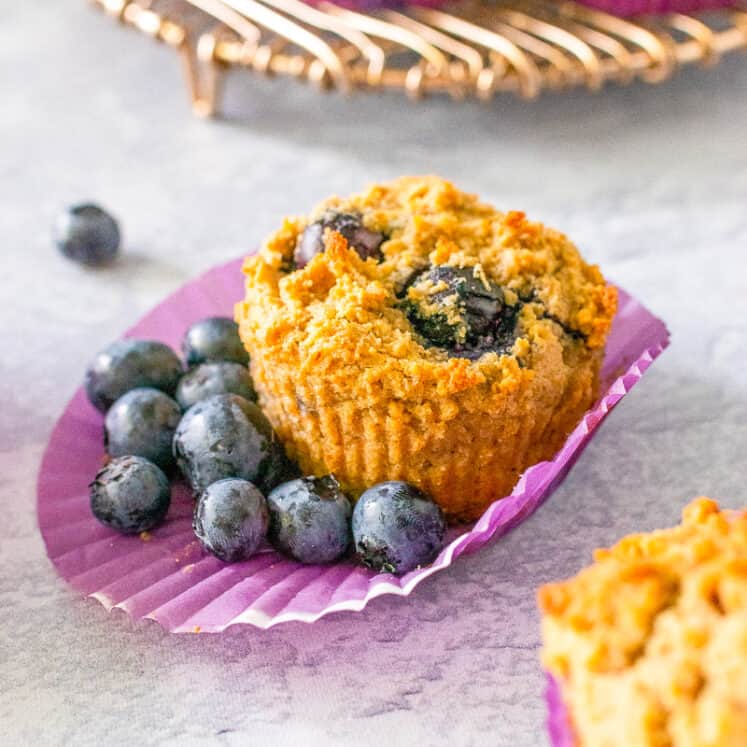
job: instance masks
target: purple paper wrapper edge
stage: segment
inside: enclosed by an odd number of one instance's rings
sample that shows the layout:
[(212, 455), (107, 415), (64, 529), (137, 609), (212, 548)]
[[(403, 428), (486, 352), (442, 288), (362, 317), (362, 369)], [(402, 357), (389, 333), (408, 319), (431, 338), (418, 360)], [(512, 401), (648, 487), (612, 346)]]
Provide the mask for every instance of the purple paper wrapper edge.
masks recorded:
[[(234, 624), (251, 624), (264, 629), (286, 621), (312, 622), (335, 611), (359, 611), (372, 599), (385, 593), (406, 596), (424, 579), (450, 565), (459, 555), (479, 549), (492, 539), (500, 537), (530, 516), (567, 474), (604, 418), (641, 377), (670, 341), (665, 325), (621, 289), (620, 302), (608, 343), (601, 381), (612, 381), (600, 400), (589, 410), (553, 460), (536, 464), (524, 473), (509, 496), (492, 504), (472, 528), (453, 530), (451, 540), (431, 566), (413, 571), (400, 578), (340, 562), (330, 567), (302, 566), (277, 555), (269, 549), (242, 563), (227, 565), (201, 551), (191, 532), (191, 502), (184, 488), (177, 488), (167, 522), (145, 538), (123, 537), (98, 524), (89, 512), (87, 486), (103, 456), (101, 415), (89, 404), (81, 388), (77, 391), (54, 429), (40, 468), (38, 484), (38, 519), (49, 557), (62, 577), (81, 593), (98, 599), (105, 607), (124, 609), (133, 619), (152, 618), (172, 632), (219, 632)], [(239, 259), (213, 269), (178, 290), (157, 306), (124, 335), (158, 339), (177, 348), (186, 326), (205, 316), (231, 313), (233, 302), (244, 295)]]
[[(648, 14), (662, 14), (675, 12), (682, 13), (693, 13), (727, 7), (736, 6), (738, 0), (575, 0), (579, 3), (618, 16), (625, 17)], [(452, 4), (447, 0), (335, 0), (335, 4), (347, 8), (360, 11), (402, 7), (409, 5), (432, 7), (436, 8)], [(323, 0), (305, 0), (309, 5), (319, 5)]]
[(636, 15), (674, 13), (692, 13), (734, 6), (738, 0), (575, 0), (580, 3), (614, 15), (627, 17)]
[(547, 727), (552, 747), (575, 747), (576, 741), (572, 728), (569, 715), (562, 697), (560, 685), (550, 673), (546, 672), (546, 684), (545, 697), (548, 709)]

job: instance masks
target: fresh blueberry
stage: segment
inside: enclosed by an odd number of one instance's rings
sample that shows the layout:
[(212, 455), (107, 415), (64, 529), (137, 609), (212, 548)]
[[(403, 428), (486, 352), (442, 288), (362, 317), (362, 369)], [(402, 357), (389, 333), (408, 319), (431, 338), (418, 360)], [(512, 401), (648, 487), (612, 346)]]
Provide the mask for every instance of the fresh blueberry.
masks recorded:
[(147, 460), (137, 456), (123, 456), (112, 460), (98, 472), (90, 486), (90, 503), (93, 514), (101, 523), (124, 534), (136, 534), (153, 528), (164, 519), (170, 504), (170, 491), (168, 479), (159, 467)]
[(112, 216), (96, 204), (77, 204), (69, 208), (57, 218), (54, 232), (56, 245), (63, 255), (75, 261), (91, 266), (103, 265), (112, 261), (118, 253), (121, 238), (118, 224)]
[(382, 257), (380, 248), (385, 239), (383, 234), (364, 227), (360, 214), (330, 212), (324, 214), (321, 219), (309, 225), (300, 236), (294, 255), (295, 266), (302, 269), (315, 255), (324, 251), (324, 234), (326, 230), (332, 230), (341, 234), (364, 261), (370, 257), (378, 260)]
[(399, 481), (391, 481), (377, 484), (362, 494), (355, 506), (352, 519), (352, 529), (356, 552), (360, 560), (368, 567), (396, 574), (402, 574), (433, 561), (443, 546), (446, 524), (442, 511), (429, 497), (413, 485)]
[(170, 395), (174, 394), (182, 369), (181, 363), (171, 348), (157, 341), (132, 339), (126, 339), (115, 342), (102, 351), (98, 353), (86, 371), (85, 380), (85, 388), (89, 399), (95, 407), (104, 412), (120, 397), (131, 389), (139, 387), (152, 387), (163, 391)]
[(266, 501), (261, 492), (250, 481), (234, 478), (228, 478), (212, 483), (200, 495), (195, 508), (193, 527), (195, 534), (202, 545), (215, 556), (227, 562), (234, 562), (247, 559), (254, 554), (267, 534), (269, 517)]
[(410, 321), (420, 334), (432, 344), (470, 357), (470, 353), (480, 354), (488, 350), (499, 350), (512, 344), (517, 311), (516, 307), (506, 304), (503, 290), (494, 283), (476, 275), (473, 268), (459, 268), (448, 266), (435, 266), (412, 278), (405, 291), (407, 295), (403, 305)]
[(180, 380), (176, 390), (176, 399), (184, 410), (197, 402), (215, 394), (233, 393), (255, 402), (257, 397), (250, 374), (246, 366), (241, 364), (227, 361), (200, 364), (185, 374)]
[(233, 394), (223, 394), (212, 396), (193, 405), (182, 417), (174, 436), (173, 449), (178, 465), (196, 493), (200, 492), (213, 482), (225, 478), (236, 477), (255, 482), (261, 481), (268, 469), (273, 451), (274, 433), (268, 420), (256, 405), (241, 397)]
[(182, 343), (183, 352), (188, 366), (193, 366), (205, 362), (228, 361), (248, 365), (249, 357), (239, 337), (238, 326), (235, 321), (227, 317), (210, 317), (197, 322), (188, 329)]
[(133, 455), (147, 459), (165, 470), (170, 468), (174, 462), (172, 451), (173, 436), (181, 417), (181, 408), (172, 398), (157, 389), (149, 388), (136, 388), (128, 392), (118, 399), (107, 412), (105, 419), (105, 442), (108, 454), (113, 457)]
[(351, 504), (332, 475), (320, 478), (306, 477), (281, 484), (270, 493), (267, 500), (270, 513), (270, 525), (269, 538), (272, 545), (280, 551), (303, 563), (312, 564), (330, 563), (343, 555), (349, 549), (351, 538), (350, 528)]

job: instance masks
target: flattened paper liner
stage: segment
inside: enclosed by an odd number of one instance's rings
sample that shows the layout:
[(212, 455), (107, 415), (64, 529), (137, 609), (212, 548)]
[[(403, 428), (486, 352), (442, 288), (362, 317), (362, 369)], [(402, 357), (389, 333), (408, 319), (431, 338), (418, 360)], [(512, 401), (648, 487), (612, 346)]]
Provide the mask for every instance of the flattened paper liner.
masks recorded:
[(546, 684), (545, 697), (548, 709), (547, 727), (552, 747), (575, 747), (576, 742), (568, 712), (562, 699), (561, 689), (556, 679), (550, 674), (546, 672)]
[[(171, 508), (164, 524), (143, 536), (122, 536), (99, 524), (90, 513), (88, 485), (104, 459), (102, 415), (88, 402), (82, 389), (77, 391), (55, 427), (43, 459), (38, 480), (38, 522), (50, 558), (62, 577), (81, 593), (98, 599), (107, 609), (122, 608), (134, 619), (151, 618), (171, 632), (219, 632), (234, 624), (251, 624), (264, 629), (286, 621), (312, 622), (334, 611), (359, 611), (372, 599), (383, 594), (407, 595), (425, 578), (449, 566), (456, 558), (502, 536), (529, 516), (563, 479), (604, 418), (640, 378), (669, 342), (665, 325), (625, 292), (620, 290), (618, 311), (610, 334), (601, 381), (612, 382), (568, 438), (553, 460), (536, 464), (523, 474), (510, 496), (492, 504), (472, 527), (452, 528), (446, 546), (433, 564), (400, 577), (372, 572), (347, 560), (331, 566), (303, 566), (267, 548), (247, 561), (228, 565), (202, 551), (191, 530), (192, 499), (183, 484), (174, 488)], [(243, 296), (242, 259), (215, 268), (182, 287), (149, 313), (124, 336), (157, 339), (177, 348), (188, 325), (206, 316), (231, 315), (234, 302)]]

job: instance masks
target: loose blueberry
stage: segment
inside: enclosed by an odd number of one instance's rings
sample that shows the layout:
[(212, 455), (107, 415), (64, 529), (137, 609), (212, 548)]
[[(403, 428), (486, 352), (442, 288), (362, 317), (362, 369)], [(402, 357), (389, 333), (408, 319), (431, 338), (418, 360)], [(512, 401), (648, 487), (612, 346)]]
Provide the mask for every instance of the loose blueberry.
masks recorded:
[(91, 266), (98, 266), (111, 262), (118, 253), (121, 238), (118, 224), (112, 216), (96, 204), (79, 204), (70, 207), (57, 218), (54, 232), (55, 242), (60, 252), (65, 256), (75, 261)]
[(212, 396), (193, 405), (182, 417), (174, 436), (173, 449), (178, 465), (195, 492), (199, 493), (212, 483), (225, 478), (236, 477), (255, 482), (260, 481), (267, 472), (273, 451), (274, 433), (269, 422), (258, 407), (242, 397), (232, 394), (224, 394)]
[(330, 563), (342, 556), (349, 549), (351, 538), (350, 528), (351, 504), (332, 475), (320, 478), (306, 477), (281, 484), (270, 493), (267, 500), (270, 513), (269, 540), (276, 549), (303, 563), (312, 564)]
[(192, 366), (205, 362), (228, 361), (248, 365), (249, 357), (239, 337), (238, 326), (235, 321), (227, 317), (210, 317), (197, 322), (188, 329), (182, 343), (182, 347), (187, 365)]
[(205, 363), (197, 366), (185, 374), (180, 380), (176, 390), (176, 399), (183, 409), (187, 409), (197, 402), (215, 394), (233, 393), (255, 402), (257, 397), (250, 374), (246, 366), (238, 363), (222, 361), (213, 363)]
[[(432, 344), (471, 357), (470, 353), (480, 354), (488, 350), (496, 350), (512, 345), (517, 312), (517, 308), (506, 304), (502, 289), (494, 283), (475, 276), (473, 268), (459, 268), (447, 266), (436, 266), (419, 274), (412, 279), (405, 290), (406, 299), (402, 305), (410, 321), (420, 334)], [(417, 293), (410, 293), (411, 288)]]
[(120, 397), (128, 391), (138, 387), (152, 387), (173, 395), (182, 371), (181, 362), (172, 349), (162, 343), (149, 340), (126, 339), (115, 342), (96, 355), (86, 372), (85, 379), (85, 388), (89, 399), (95, 407), (104, 412)]
[(324, 251), (324, 234), (326, 230), (332, 230), (341, 234), (364, 261), (370, 257), (379, 260), (381, 256), (380, 248), (385, 239), (384, 235), (366, 228), (362, 223), (361, 215), (356, 214), (328, 212), (319, 220), (309, 225), (300, 236), (294, 255), (295, 266), (302, 269), (315, 255)]
[(268, 511), (264, 495), (250, 482), (242, 479), (228, 478), (212, 483), (201, 493), (195, 508), (193, 527), (196, 536), (205, 549), (225, 562), (234, 562), (247, 559), (254, 554), (267, 534), (269, 519)]
[(420, 566), (429, 564), (436, 558), (443, 545), (446, 528), (446, 524), (442, 511), (430, 498), (417, 488), (405, 482), (391, 481), (375, 485), (362, 494), (355, 506), (352, 519), (352, 529), (356, 552), (360, 560), (368, 567), (396, 574), (403, 574)]
[(98, 472), (90, 486), (90, 503), (93, 514), (101, 523), (119, 532), (126, 534), (135, 534), (152, 529), (164, 519), (170, 504), (170, 490), (168, 480), (160, 468), (145, 459), (135, 456), (124, 456), (112, 460)]
[(157, 389), (149, 388), (136, 388), (128, 392), (118, 399), (107, 412), (105, 419), (105, 442), (108, 454), (113, 457), (133, 455), (145, 458), (167, 471), (173, 464), (172, 444), (174, 434), (181, 417), (181, 408), (172, 398)]

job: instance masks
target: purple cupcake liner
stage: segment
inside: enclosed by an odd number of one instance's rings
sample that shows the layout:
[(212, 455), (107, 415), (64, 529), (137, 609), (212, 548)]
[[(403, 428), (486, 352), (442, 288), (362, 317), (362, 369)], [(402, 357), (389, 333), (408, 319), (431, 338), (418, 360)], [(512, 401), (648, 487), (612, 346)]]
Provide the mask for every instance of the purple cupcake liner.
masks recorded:
[(546, 683), (545, 698), (548, 708), (547, 727), (552, 747), (576, 747), (576, 741), (569, 715), (562, 697), (560, 685), (552, 675), (546, 672)]
[[(124, 609), (133, 619), (152, 618), (171, 632), (219, 632), (234, 624), (250, 624), (264, 629), (288, 621), (312, 622), (332, 612), (361, 610), (371, 599), (384, 594), (406, 596), (427, 577), (448, 567), (459, 555), (476, 550), (511, 530), (534, 512), (563, 479), (608, 413), (641, 377), (670, 341), (665, 325), (625, 292), (620, 290), (618, 312), (613, 323), (602, 371), (602, 382), (610, 382), (600, 400), (588, 411), (553, 460), (534, 465), (524, 473), (509, 496), (492, 504), (472, 527), (456, 527), (449, 532), (448, 543), (433, 564), (399, 577), (374, 572), (348, 561), (329, 566), (303, 566), (266, 548), (247, 561), (229, 565), (202, 551), (191, 530), (193, 500), (184, 485), (176, 485), (166, 523), (142, 536), (122, 536), (99, 524), (90, 513), (88, 485), (103, 461), (102, 415), (89, 403), (82, 388), (77, 391), (54, 428), (41, 465), (38, 481), (38, 521), (48, 554), (59, 574), (81, 593), (98, 599), (107, 609)], [(240, 259), (212, 269), (172, 294), (127, 332), (125, 336), (157, 339), (177, 348), (188, 325), (206, 316), (231, 315), (234, 302), (244, 296)]]

